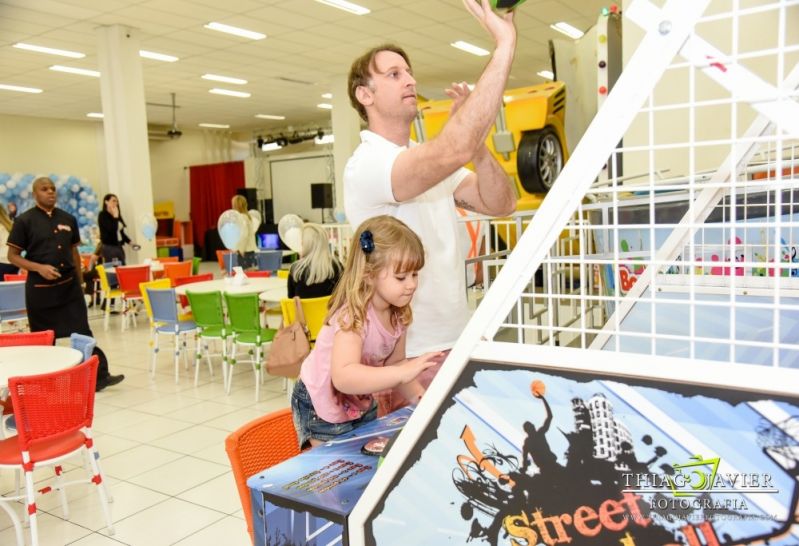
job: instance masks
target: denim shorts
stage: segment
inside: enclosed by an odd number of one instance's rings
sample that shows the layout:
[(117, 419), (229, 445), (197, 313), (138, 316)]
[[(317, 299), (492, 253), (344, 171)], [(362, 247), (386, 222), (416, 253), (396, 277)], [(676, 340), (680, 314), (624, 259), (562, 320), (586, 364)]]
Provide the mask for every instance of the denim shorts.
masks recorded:
[(328, 441), (354, 430), (367, 423), (376, 419), (377, 415), (377, 407), (374, 403), (371, 408), (358, 419), (341, 423), (329, 423), (318, 417), (314, 409), (310, 396), (302, 380), (298, 379), (292, 393), (291, 404), (294, 426), (296, 430), (300, 447), (304, 449), (311, 438), (321, 441)]

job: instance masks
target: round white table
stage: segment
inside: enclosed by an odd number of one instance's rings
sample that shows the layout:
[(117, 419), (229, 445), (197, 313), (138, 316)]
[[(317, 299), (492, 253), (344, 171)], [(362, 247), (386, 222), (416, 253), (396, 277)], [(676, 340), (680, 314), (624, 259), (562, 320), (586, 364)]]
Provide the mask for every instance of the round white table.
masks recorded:
[(275, 303), (279, 304), (283, 299), (287, 298), (287, 286), (271, 288), (259, 294), (259, 300), (269, 303)]
[(13, 347), (0, 347), (0, 387), (7, 387), (9, 377), (42, 374), (60, 370), (81, 363), (83, 359), (83, 353), (70, 347), (56, 346), (17, 346)]
[(187, 290), (194, 292), (209, 292), (218, 291), (236, 294), (259, 294), (274, 289), (282, 288), (285, 293), (288, 280), (277, 277), (251, 277), (246, 279), (245, 284), (235, 284), (231, 278), (217, 279), (188, 284), (176, 287), (175, 290), (178, 295), (185, 295)]

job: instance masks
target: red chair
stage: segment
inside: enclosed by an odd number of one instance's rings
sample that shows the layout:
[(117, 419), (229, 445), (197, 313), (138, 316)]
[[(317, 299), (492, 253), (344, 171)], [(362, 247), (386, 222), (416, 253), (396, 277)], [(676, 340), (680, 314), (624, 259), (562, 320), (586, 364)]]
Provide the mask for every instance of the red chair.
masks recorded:
[[(53, 330), (44, 330), (46, 331), (30, 332), (0, 333), (0, 347), (25, 346), (35, 345), (52, 346), (55, 340), (55, 335)], [(0, 401), (0, 406), (2, 409), (2, 423), (0, 426), (0, 436), (4, 438), (8, 437), (6, 424), (8, 419), (13, 413), (13, 405), (10, 397), (7, 397)]]
[(271, 272), (269, 271), (260, 271), (253, 270), (249, 271), (245, 271), (245, 273), (246, 277), (259, 278), (267, 278), (271, 276)]
[(123, 293), (122, 330), (127, 329), (128, 318), (132, 315), (134, 325), (136, 325), (136, 303), (142, 301), (142, 297), (139, 285), (150, 280), (150, 265), (137, 265), (135, 266), (120, 266), (115, 268), (118, 280), (119, 288)]
[(6, 273), (5, 275), (4, 273), (4, 282), (21, 281), (26, 281), (27, 277), (27, 273), (14, 274), (10, 274)]
[(0, 333), (0, 347), (22, 346), (29, 345), (54, 345), (55, 336), (53, 330), (44, 330), (46, 331), (28, 332)]
[[(68, 508), (63, 488), (74, 483), (94, 483), (97, 487), (103, 513), (109, 534), (114, 533), (108, 502), (108, 497), (97, 460), (98, 454), (93, 444), (92, 431), (93, 415), (98, 358), (94, 356), (82, 364), (52, 373), (9, 378), (9, 388), (13, 402), (16, 422), (25, 426), (18, 426), (18, 435), (0, 442), (0, 469), (23, 470), (25, 479), (25, 498), (30, 519), (31, 545), (38, 546), (37, 512), (33, 471), (41, 466), (56, 466), (56, 476), (53, 487), (44, 487), (38, 491), (43, 494), (58, 490), (61, 494), (64, 516), (68, 519)], [(78, 454), (83, 455), (87, 470), (91, 467), (91, 477), (62, 484), (60, 466), (63, 460)], [(21, 500), (24, 496), (0, 498), (0, 502)]]
[[(174, 287), (195, 283), (213, 280), (213, 274), (211, 273), (185, 276), (174, 279)], [(189, 306), (189, 300), (184, 294), (179, 297), (179, 303), (184, 313)]]

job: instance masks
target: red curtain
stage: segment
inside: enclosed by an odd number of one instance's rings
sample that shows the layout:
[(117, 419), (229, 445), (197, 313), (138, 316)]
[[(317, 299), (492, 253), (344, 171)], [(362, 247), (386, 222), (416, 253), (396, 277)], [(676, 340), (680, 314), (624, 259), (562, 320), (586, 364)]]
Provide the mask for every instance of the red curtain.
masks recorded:
[(231, 207), (231, 200), (237, 189), (245, 187), (244, 162), (239, 161), (190, 167), (190, 211), (193, 227), (194, 243), (199, 246), (204, 246), (206, 230), (215, 229), (220, 214)]

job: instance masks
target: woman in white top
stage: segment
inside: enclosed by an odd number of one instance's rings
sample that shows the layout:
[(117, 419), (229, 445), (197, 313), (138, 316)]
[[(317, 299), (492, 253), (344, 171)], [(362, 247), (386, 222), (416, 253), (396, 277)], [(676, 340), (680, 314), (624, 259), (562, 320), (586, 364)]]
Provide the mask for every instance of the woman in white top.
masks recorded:
[(258, 223), (248, 212), (246, 198), (240, 195), (237, 195), (232, 198), (232, 208), (242, 215), (242, 233), (236, 248), (240, 256), (239, 260), (241, 266), (245, 269), (251, 268), (256, 266), (256, 260), (255, 253), (257, 249), (256, 242), (256, 233), (259, 227)]
[(0, 281), (4, 280), (3, 279), (2, 275), (7, 274), (18, 273), (18, 268), (10, 263), (8, 259), (8, 249), (7, 242), (11, 228), (12, 222), (4, 206), (0, 203)]

